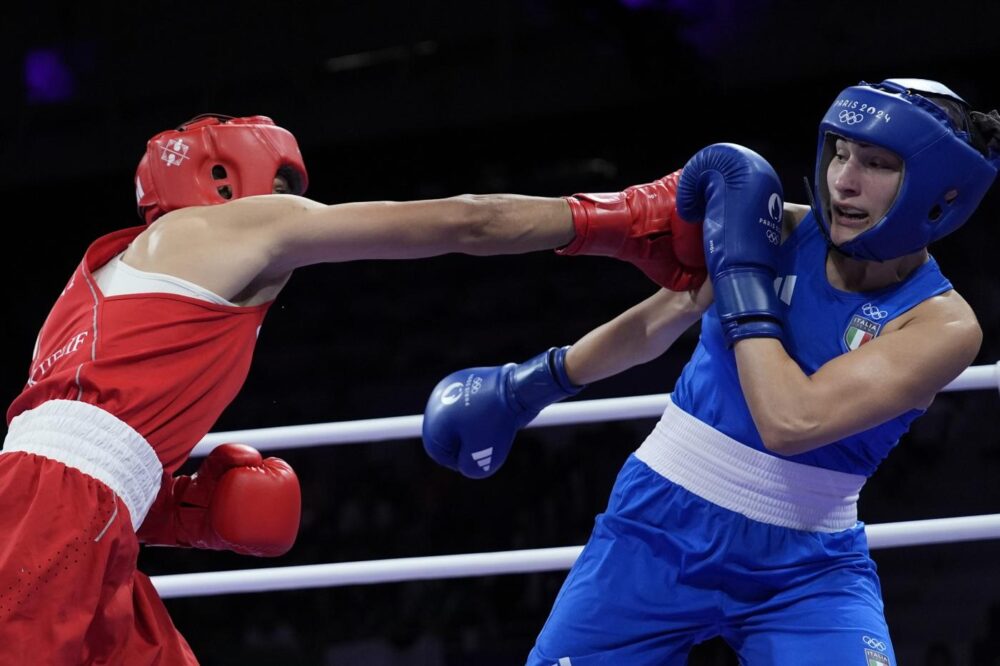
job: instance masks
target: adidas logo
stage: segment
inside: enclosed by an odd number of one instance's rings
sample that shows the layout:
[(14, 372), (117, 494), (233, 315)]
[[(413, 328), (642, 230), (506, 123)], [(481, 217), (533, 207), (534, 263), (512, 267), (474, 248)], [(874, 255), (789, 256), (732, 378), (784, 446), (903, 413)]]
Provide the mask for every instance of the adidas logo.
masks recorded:
[(471, 453), (472, 458), (476, 461), (479, 467), (484, 471), (489, 471), (490, 469), (492, 459), (493, 447), (488, 448), (477, 451)]

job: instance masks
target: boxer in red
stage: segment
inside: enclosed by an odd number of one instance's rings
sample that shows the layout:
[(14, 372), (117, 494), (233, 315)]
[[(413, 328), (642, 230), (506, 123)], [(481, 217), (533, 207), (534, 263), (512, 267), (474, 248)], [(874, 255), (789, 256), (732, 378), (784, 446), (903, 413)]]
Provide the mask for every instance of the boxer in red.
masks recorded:
[(355, 203), (327, 206), (302, 197), (309, 178), (295, 137), (263, 116), (240, 118), (207, 114), (151, 138), (136, 173), (137, 203), (145, 224), (102, 236), (89, 247), (39, 332), (25, 388), (8, 409), (8, 433), (0, 459), (0, 664), (197, 664), (197, 659), (173, 624), (149, 580), (135, 568), (140, 543), (230, 550), (256, 556), (280, 555), (292, 547), (299, 523), (300, 491), (294, 472), (283, 462), (236, 443), (216, 448), (192, 477), (174, 475), (242, 387), (264, 316), (295, 268), (319, 263), (366, 259), (408, 259), (458, 252), (476, 255), (509, 254), (555, 248), (564, 254), (611, 255), (634, 264), (660, 285), (679, 290), (697, 287), (706, 278), (699, 227), (679, 223), (672, 210), (677, 174), (617, 193), (550, 198), (509, 195), (468, 195), (429, 201)]

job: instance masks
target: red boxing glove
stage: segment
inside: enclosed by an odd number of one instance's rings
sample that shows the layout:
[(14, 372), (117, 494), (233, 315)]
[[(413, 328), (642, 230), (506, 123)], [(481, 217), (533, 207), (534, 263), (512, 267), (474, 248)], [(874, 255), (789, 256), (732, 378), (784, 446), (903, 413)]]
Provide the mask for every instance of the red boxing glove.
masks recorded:
[(680, 174), (679, 170), (653, 182), (630, 187), (619, 193), (579, 194), (565, 198), (569, 203), (576, 233), (575, 239), (565, 247), (556, 250), (557, 254), (612, 256), (629, 262), (636, 266), (658, 285), (674, 291), (684, 291), (699, 288), (706, 278), (705, 260), (701, 224), (686, 223), (676, 212), (675, 199)]
[(256, 449), (242, 444), (223, 444), (214, 449), (206, 458), (197, 472), (190, 476), (165, 477), (159, 494), (137, 533), (140, 542), (151, 545), (161, 545), (232, 551), (242, 554), (267, 557), (282, 555), (293, 546), (299, 526), (301, 510), (301, 493), (297, 476), (288, 464), (277, 458), (264, 459)]

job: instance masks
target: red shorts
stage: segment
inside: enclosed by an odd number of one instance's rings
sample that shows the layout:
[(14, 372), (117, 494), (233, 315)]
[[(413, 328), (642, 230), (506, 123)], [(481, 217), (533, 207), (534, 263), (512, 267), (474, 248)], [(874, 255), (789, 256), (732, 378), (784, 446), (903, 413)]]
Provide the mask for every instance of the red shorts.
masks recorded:
[(141, 666), (194, 665), (198, 663), (185, 640), (173, 625), (162, 602), (148, 578), (136, 570), (138, 545), (126, 505), (103, 483), (61, 463), (33, 454), (19, 452), (0, 454), (0, 664), (79, 664)]

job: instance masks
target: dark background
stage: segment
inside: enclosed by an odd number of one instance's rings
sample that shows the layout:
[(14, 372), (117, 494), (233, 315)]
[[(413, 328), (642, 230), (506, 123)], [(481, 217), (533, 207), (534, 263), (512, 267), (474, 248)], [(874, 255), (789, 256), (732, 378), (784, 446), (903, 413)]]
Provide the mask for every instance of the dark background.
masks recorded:
[[(700, 147), (719, 141), (739, 142), (764, 154), (782, 175), (788, 200), (804, 201), (801, 177), (812, 173), (818, 120), (839, 90), (858, 81), (900, 76), (939, 78), (983, 111), (1000, 103), (996, 73), (1000, 4), (962, 0), (931, 2), (812, 3), (787, 0), (499, 0), (492, 2), (267, 3), (253, 0), (238, 3), (26, 4), (1, 10), (0, 192), (5, 202), (2, 398), (8, 403), (22, 387), (36, 331), (88, 243), (102, 233), (136, 223), (131, 177), (147, 137), (203, 111), (268, 115), (297, 135), (311, 173), (310, 197), (323, 202), (420, 198), (499, 191), (551, 196), (618, 189), (672, 172)], [(516, 257), (448, 257), (412, 262), (360, 262), (312, 267), (297, 273), (269, 315), (246, 388), (217, 425), (220, 430), (416, 414), (439, 377), (461, 367), (525, 360), (551, 345), (567, 344), (655, 290), (633, 267), (603, 258), (562, 258), (548, 252)], [(605, 503), (617, 469), (653, 426), (650, 420), (525, 431), (505, 468), (489, 481), (470, 482), (430, 463), (416, 440), (283, 451), (303, 481), (305, 509), (298, 545), (284, 558), (262, 562), (229, 554), (160, 549), (144, 552), (139, 563), (149, 574), (303, 564), (582, 544)], [(169, 600), (176, 623), (205, 664), (445, 665), (522, 663), (565, 575), (557, 573)], [(1000, 598), (996, 570), (1000, 546), (984, 541), (875, 552), (900, 664), (1000, 664)], [(871, 523), (998, 512), (997, 396), (992, 390), (942, 395), (870, 482), (861, 500), (861, 517)], [(935, 245), (934, 255), (979, 316), (986, 335), (977, 365), (1000, 360), (1000, 302), (996, 264), (998, 196), (995, 187), (967, 228)], [(580, 399), (668, 392), (697, 338), (694, 330), (663, 358), (587, 389)], [(691, 664), (735, 664), (724, 646), (716, 641), (697, 649)]]

